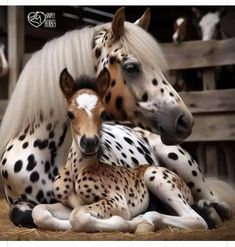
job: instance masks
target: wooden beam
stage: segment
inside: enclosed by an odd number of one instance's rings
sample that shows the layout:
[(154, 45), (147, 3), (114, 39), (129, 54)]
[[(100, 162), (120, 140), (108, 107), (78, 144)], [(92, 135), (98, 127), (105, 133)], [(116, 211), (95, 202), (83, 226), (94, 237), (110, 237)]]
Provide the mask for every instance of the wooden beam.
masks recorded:
[(195, 122), (191, 136), (186, 140), (186, 142), (191, 141), (195, 142), (216, 141), (230, 141), (235, 140), (235, 112), (230, 112), (232, 113), (224, 113), (198, 114), (194, 114)]
[(21, 69), (24, 52), (24, 8), (22, 7), (10, 6), (8, 8), (8, 58), (10, 66), (9, 76), (8, 93), (9, 97), (10, 97), (13, 91), (18, 79), (19, 74)]
[(206, 91), (188, 92), (181, 92), (180, 95), (187, 106), (192, 113), (210, 113), (215, 112), (213, 113), (220, 112), (235, 112), (235, 89), (228, 89), (224, 90), (210, 90)]
[(162, 43), (161, 45), (163, 52), (166, 57), (169, 67), (172, 70), (184, 69), (197, 68), (218, 66), (235, 64), (235, 38), (230, 38), (232, 39), (227, 39), (219, 41), (215, 40), (209, 41), (192, 41), (184, 42), (179, 45), (175, 45), (172, 43)]

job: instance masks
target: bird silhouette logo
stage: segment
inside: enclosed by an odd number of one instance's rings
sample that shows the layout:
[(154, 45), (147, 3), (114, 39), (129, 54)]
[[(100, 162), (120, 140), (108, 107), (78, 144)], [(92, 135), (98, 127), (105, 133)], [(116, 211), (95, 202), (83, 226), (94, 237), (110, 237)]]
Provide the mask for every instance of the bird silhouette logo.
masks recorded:
[(27, 17), (29, 23), (33, 26), (37, 28), (39, 27), (45, 22), (46, 18), (44, 13), (40, 11), (35, 11), (37, 12), (30, 12)]

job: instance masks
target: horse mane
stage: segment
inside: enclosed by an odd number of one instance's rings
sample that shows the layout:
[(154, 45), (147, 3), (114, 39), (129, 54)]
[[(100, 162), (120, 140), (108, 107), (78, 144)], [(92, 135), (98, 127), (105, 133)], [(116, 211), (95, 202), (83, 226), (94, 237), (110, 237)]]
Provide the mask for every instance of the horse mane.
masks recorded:
[[(12, 95), (3, 119), (0, 131), (0, 157), (1, 157), (5, 147), (10, 140), (15, 137), (28, 126), (32, 125), (35, 121), (39, 120), (40, 113), (43, 113), (44, 118), (50, 117), (51, 112), (53, 112), (53, 119), (61, 122), (64, 117), (66, 109), (66, 103), (59, 86), (59, 76), (64, 67), (68, 68), (73, 78), (78, 78), (81, 74), (86, 74), (90, 76), (95, 76), (92, 48), (92, 40), (94, 32), (102, 28), (110, 28), (111, 24), (109, 23), (93, 27), (87, 27), (80, 30), (76, 30), (65, 33), (63, 36), (54, 39), (45, 44), (43, 48), (35, 53), (28, 62), (21, 73), (14, 91)], [(160, 47), (152, 36), (136, 25), (125, 21), (125, 30), (124, 35), (120, 38), (123, 45), (128, 51), (136, 56), (139, 60), (156, 69), (156, 63), (159, 68), (159, 73), (167, 68), (165, 59)]]

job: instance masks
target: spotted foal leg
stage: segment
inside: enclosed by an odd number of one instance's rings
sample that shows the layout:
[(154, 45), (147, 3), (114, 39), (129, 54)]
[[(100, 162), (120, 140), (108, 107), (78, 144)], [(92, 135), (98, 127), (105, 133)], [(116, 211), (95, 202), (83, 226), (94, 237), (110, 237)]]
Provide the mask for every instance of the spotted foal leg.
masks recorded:
[(180, 228), (185, 229), (207, 229), (207, 225), (203, 218), (192, 209), (190, 205), (193, 205), (194, 202), (190, 190), (180, 177), (179, 177), (174, 173), (163, 167), (156, 167), (152, 166), (146, 169), (144, 176), (145, 183), (148, 189), (153, 193), (165, 204), (171, 207), (175, 212), (178, 216), (167, 215), (152, 211), (147, 213), (142, 217), (147, 220), (148, 220), (154, 224), (156, 228), (164, 226), (171, 226)]
[(207, 222), (210, 228), (212, 228), (221, 223), (221, 219), (223, 220), (231, 218), (231, 210), (225, 202), (221, 202), (214, 194), (207, 185), (205, 180), (202, 174), (199, 166), (195, 160), (191, 157), (189, 153), (178, 145), (174, 146), (167, 146), (163, 144), (159, 135), (143, 130), (139, 128), (135, 128), (138, 134), (142, 136), (149, 144), (153, 148), (156, 153), (157, 158), (162, 165), (180, 176), (188, 186), (190, 189), (196, 202), (194, 209), (200, 213), (204, 218)]
[(130, 225), (127, 223), (130, 217), (128, 209), (125, 202), (120, 201), (117, 203), (114, 199), (110, 198), (106, 198), (95, 203), (75, 208), (72, 212), (69, 219), (73, 230), (79, 232), (91, 232), (104, 231), (108, 232), (117, 231), (127, 232), (130, 231)]

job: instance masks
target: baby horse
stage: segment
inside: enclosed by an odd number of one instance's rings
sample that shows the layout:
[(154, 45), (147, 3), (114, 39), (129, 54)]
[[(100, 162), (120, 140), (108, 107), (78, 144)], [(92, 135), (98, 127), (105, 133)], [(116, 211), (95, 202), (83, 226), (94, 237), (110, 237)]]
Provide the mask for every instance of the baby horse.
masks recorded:
[[(104, 106), (102, 102), (102, 98), (109, 86), (110, 79), (108, 70), (105, 69), (101, 72), (96, 81), (86, 77), (82, 77), (75, 82), (65, 68), (60, 75), (60, 86), (68, 103), (68, 107), (67, 116), (69, 120), (73, 139), (66, 165), (56, 178), (54, 184), (54, 191), (56, 199), (63, 204), (73, 209), (69, 217), (69, 220), (73, 230), (81, 232), (112, 231), (125, 231), (134, 232), (140, 223), (145, 223), (150, 224), (153, 230), (162, 226), (173, 226), (181, 228), (199, 228), (206, 229), (207, 225), (203, 219), (189, 206), (194, 203), (190, 190), (184, 182), (177, 175), (166, 168), (146, 165), (143, 165), (137, 168), (128, 168), (117, 166), (110, 166), (99, 161), (100, 143), (102, 123), (102, 119), (105, 114)], [(149, 193), (150, 191), (162, 201), (176, 211), (177, 216), (167, 215), (161, 214), (157, 212), (150, 212), (140, 215), (145, 212), (149, 204)]]

